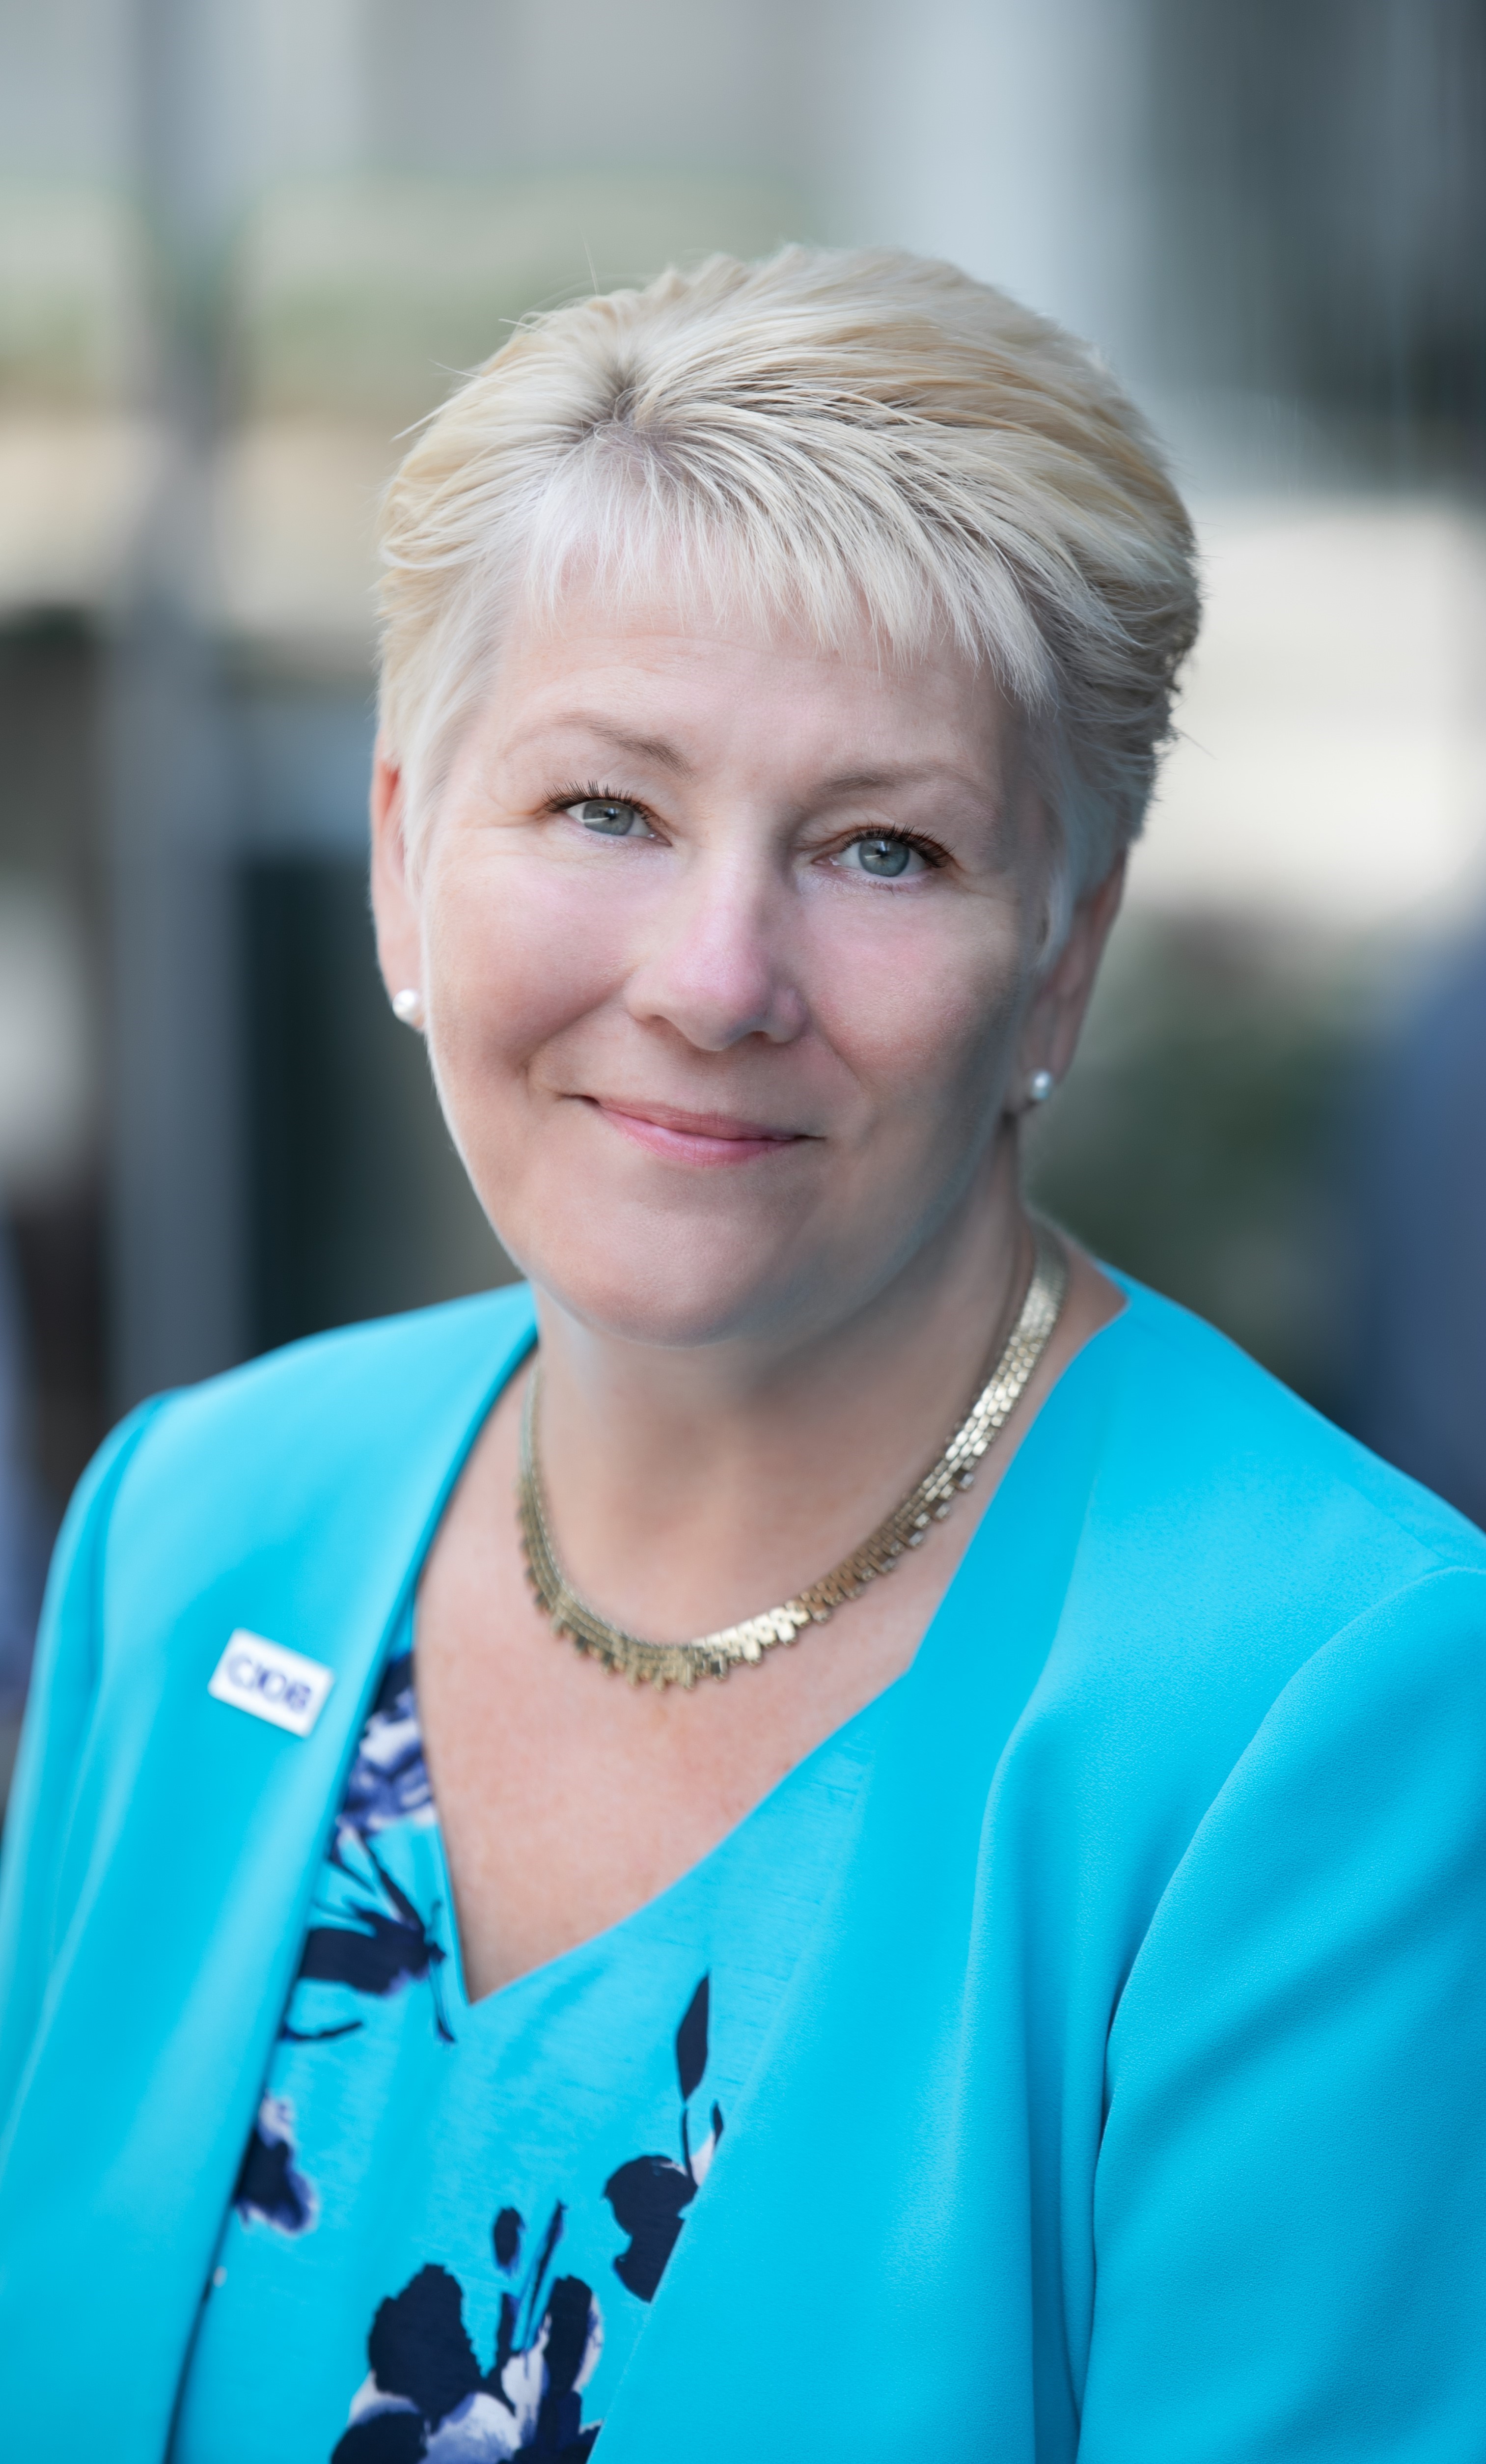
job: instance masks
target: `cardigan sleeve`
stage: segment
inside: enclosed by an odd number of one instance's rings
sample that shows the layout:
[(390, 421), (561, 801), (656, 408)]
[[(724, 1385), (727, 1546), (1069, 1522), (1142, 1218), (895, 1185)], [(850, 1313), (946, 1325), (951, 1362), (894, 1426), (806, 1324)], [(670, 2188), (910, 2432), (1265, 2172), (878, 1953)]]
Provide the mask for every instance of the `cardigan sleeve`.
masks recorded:
[(38, 1636), (34, 1669), (8, 1809), (0, 1865), (0, 2151), (4, 2145), (44, 1999), (55, 1950), (54, 1926), (56, 1879), (68, 1833), (69, 1815), (98, 1683), (99, 1594), (109, 1521), (120, 1481), (163, 1397), (140, 1405), (106, 1440), (75, 1491), (54, 1553)]
[(1082, 2464), (1475, 2464), (1486, 2447), (1481, 2340), (1486, 2312), (1486, 1574), (1458, 1569), (1430, 1575), (1338, 1635), (1287, 1686), (1199, 1828), (1133, 1963), (1109, 2037), (1106, 2117), (1095, 2189), (1096, 2297), (1079, 2450)]

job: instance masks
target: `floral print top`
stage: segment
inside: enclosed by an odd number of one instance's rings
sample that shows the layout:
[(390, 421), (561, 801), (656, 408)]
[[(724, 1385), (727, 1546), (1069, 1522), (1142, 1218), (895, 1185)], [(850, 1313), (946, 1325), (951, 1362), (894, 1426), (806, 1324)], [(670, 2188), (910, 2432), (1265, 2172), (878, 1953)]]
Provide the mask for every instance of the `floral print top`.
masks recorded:
[(178, 2417), (171, 2464), (493, 2464), (586, 2457), (848, 1837), (872, 1747), (876, 1704), (820, 1747), (691, 1871), (631, 1918), (473, 2005), (464, 1991), (449, 1881), (418, 1726), (410, 1617), (390, 1658), (348, 1779), (289, 2003), (217, 2256)]

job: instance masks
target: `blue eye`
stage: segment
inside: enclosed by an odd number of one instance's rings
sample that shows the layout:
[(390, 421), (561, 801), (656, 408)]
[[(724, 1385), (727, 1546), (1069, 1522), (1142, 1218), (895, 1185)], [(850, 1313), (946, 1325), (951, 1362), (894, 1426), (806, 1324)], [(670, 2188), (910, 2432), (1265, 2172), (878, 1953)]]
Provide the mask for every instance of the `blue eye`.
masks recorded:
[(907, 839), (889, 834), (870, 834), (852, 841), (838, 859), (846, 869), (859, 870), (876, 879), (898, 879), (912, 870), (922, 871), (927, 869), (924, 857)]
[(565, 807), (566, 811), (585, 827), (598, 834), (618, 838), (652, 835), (640, 808), (628, 801), (607, 798), (585, 798)]

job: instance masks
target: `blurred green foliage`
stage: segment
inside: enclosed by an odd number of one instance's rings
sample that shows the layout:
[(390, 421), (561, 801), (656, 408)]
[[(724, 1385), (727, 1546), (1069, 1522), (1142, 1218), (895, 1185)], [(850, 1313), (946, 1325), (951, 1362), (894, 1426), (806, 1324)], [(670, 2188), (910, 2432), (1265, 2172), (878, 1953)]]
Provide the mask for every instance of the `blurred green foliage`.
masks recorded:
[(1120, 928), (1073, 1072), (1029, 1133), (1028, 1179), (1035, 1200), (1104, 1259), (1202, 1314), (1322, 1409), (1336, 1409), (1345, 1385), (1353, 1269), (1347, 1224), (1344, 1115), (1360, 1046), (1368, 1030), (1367, 977), (1332, 950), (1228, 923), (1132, 918)]

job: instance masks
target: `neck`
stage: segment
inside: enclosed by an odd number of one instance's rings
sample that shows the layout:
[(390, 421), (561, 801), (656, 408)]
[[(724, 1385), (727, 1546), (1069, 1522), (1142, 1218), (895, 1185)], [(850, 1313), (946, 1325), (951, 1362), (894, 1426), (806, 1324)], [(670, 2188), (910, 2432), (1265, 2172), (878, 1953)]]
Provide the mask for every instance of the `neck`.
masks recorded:
[(825, 1573), (913, 1486), (968, 1408), (1016, 1318), (1032, 1266), (1033, 1240), (1018, 1191), (1014, 1140), (1006, 1139), (950, 1220), (899, 1274), (855, 1311), (793, 1338), (666, 1350), (615, 1340), (579, 1324), (548, 1297), (538, 1298), (542, 1364), (541, 1470), (567, 1576), (606, 1613), (658, 1637), (702, 1631), (758, 1610)]

